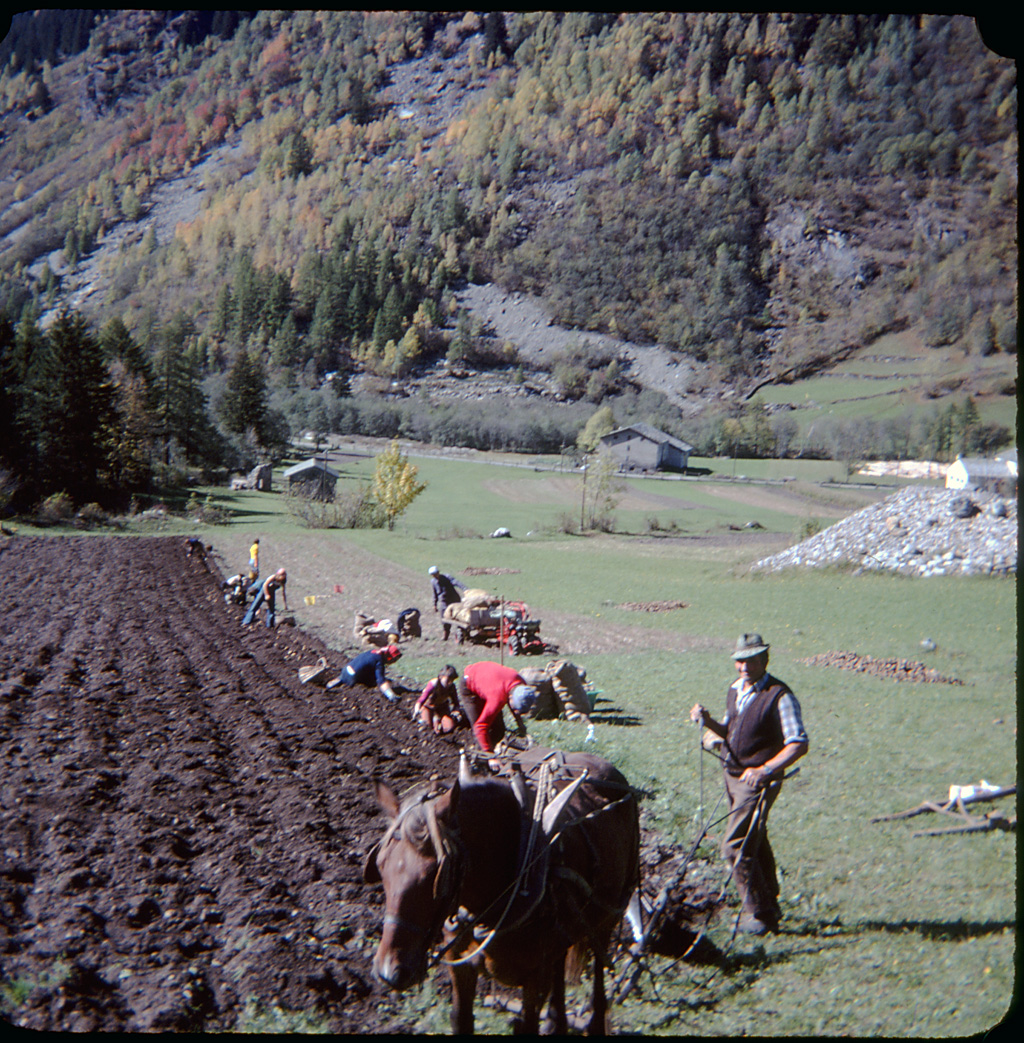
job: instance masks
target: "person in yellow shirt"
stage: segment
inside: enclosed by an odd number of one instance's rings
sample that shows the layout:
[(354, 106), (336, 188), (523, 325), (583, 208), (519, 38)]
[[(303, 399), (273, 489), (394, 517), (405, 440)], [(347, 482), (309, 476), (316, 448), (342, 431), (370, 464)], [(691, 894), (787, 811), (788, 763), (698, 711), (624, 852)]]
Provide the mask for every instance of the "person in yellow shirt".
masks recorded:
[(250, 584), (256, 581), (259, 576), (259, 567), (258, 560), (260, 539), (257, 536), (250, 548), (249, 577)]

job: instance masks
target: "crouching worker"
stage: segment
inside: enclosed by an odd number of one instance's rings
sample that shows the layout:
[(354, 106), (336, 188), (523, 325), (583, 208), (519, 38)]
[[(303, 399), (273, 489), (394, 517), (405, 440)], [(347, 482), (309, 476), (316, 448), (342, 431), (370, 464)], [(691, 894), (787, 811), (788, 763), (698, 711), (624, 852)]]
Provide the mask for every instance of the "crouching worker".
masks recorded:
[(247, 598), (247, 590), (248, 584), (246, 574), (239, 573), (223, 581), (222, 586), (225, 603), (230, 604), (245, 605)]
[[(467, 666), (460, 686), (459, 701), (481, 749), (486, 753), (493, 753), (496, 745), (506, 734), (503, 709), (508, 707), (516, 723), (518, 734), (525, 737), (526, 731), (522, 716), (535, 706), (538, 694), (536, 689), (528, 685), (517, 671), (493, 661), (483, 661)], [(496, 771), (501, 765), (500, 759), (492, 758), (488, 763)]]
[(432, 680), (425, 686), (416, 703), (415, 716), (424, 725), (431, 728), (435, 734), (448, 734), (458, 726), (461, 720), (461, 715), (456, 705), (458, 696), (455, 684), (458, 674), (456, 668), (449, 664)]
[(395, 643), (382, 648), (373, 648), (359, 654), (346, 665), (339, 676), (328, 683), (327, 688), (334, 688), (341, 684), (348, 686), (359, 684), (377, 687), (388, 701), (393, 703), (400, 701), (385, 674), (385, 665), (396, 661), (402, 656), (401, 650)]
[(255, 621), (259, 609), (262, 605), (266, 604), (266, 615), (265, 622), (267, 627), (274, 627), (276, 620), (276, 595), (279, 589), (281, 594), (284, 610), (288, 610), (286, 589), (287, 575), (283, 567), (262, 583), (258, 581), (249, 588), (248, 592), (254, 595), (254, 599), (245, 614), (242, 621), (243, 626), (248, 625)]

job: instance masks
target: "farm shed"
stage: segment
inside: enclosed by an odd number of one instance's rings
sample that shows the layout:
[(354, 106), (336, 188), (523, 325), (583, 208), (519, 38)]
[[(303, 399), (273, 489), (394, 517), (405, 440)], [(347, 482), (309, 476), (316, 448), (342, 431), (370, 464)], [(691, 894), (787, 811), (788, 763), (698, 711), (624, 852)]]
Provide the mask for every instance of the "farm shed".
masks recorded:
[(309, 459), (293, 466), (285, 471), (283, 477), (288, 481), (289, 493), (302, 495), (323, 500), (333, 500), (335, 492), (335, 485), (339, 475), (328, 466), (323, 460)]
[(1007, 458), (1001, 459), (963, 458), (958, 456), (948, 469), (946, 477), (946, 489), (969, 489), (993, 492), (1005, 495), (1011, 495), (1016, 491), (1017, 479), (1015, 453), (1012, 461), (1007, 453)]
[(620, 470), (685, 470), (694, 447), (645, 423), (636, 423), (611, 432), (601, 438), (601, 443), (620, 461)]

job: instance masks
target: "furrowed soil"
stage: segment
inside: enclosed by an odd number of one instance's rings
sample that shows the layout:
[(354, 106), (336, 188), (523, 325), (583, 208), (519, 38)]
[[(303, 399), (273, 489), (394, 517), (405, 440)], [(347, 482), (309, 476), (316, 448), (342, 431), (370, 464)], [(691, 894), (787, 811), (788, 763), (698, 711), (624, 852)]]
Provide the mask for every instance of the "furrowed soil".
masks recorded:
[[(241, 628), (242, 608), (223, 603), (218, 566), (186, 558), (181, 538), (71, 538), (15, 538), (0, 543), (5, 610), (0, 640), (0, 1015), (18, 1026), (44, 1031), (221, 1031), (237, 1028), (262, 1010), (310, 1011), (335, 1033), (408, 1033), (395, 999), (371, 978), (370, 963), (381, 919), (382, 891), (362, 884), (363, 859), (385, 825), (373, 792), (374, 779), (385, 779), (399, 791), (431, 777), (454, 778), (462, 737), (444, 739), (420, 732), (408, 718), (409, 689), (399, 709), (386, 704), (376, 691), (301, 685), (298, 668), (326, 659), (332, 677), (347, 659), (296, 626)], [(653, 868), (674, 854), (645, 835)]]

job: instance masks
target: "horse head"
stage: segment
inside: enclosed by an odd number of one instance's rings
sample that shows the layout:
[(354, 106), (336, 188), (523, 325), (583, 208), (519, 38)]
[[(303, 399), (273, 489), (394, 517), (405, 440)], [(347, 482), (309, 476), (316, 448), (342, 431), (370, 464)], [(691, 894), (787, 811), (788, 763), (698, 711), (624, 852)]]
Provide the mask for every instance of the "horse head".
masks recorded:
[(391, 820), (383, 839), (369, 851), (363, 875), (366, 883), (382, 883), (385, 891), (385, 911), (382, 937), (373, 961), (374, 974), (394, 989), (403, 990), (421, 981), (426, 974), (429, 954), (454, 903), (459, 883), (460, 858), (455, 830), (460, 785), (458, 781), (445, 794), (431, 798), (424, 792), (409, 797), (401, 805), (392, 790), (383, 783), (377, 783), (377, 798)]

